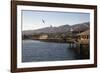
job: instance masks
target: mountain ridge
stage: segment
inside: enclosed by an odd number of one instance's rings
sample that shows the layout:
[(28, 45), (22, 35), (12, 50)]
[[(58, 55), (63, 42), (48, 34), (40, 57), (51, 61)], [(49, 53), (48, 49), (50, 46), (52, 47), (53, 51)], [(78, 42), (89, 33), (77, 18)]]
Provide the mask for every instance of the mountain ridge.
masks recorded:
[(25, 35), (40, 34), (41, 33), (65, 33), (71, 31), (72, 28), (72, 31), (82, 31), (86, 30), (90, 28), (89, 25), (90, 27), (90, 22), (84, 22), (82, 23), (70, 25), (67, 24), (56, 27), (50, 27), (52, 26), (48, 27), (42, 28), (34, 30), (28, 30), (22, 31), (22, 34)]

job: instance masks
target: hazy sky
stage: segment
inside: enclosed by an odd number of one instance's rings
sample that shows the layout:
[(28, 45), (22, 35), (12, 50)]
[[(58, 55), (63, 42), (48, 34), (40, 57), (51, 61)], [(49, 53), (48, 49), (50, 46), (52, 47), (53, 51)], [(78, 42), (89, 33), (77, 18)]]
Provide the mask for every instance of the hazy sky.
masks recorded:
[(90, 21), (90, 14), (89, 13), (85, 13), (71, 12), (48, 12), (44, 11), (46, 12), (42, 11), (24, 11), (26, 10), (22, 11), (22, 30), (32, 30), (41, 28), (45, 27), (49, 27), (51, 24), (54, 28), (54, 26), (59, 26), (67, 24), (71, 25), (79, 23), (86, 22)]

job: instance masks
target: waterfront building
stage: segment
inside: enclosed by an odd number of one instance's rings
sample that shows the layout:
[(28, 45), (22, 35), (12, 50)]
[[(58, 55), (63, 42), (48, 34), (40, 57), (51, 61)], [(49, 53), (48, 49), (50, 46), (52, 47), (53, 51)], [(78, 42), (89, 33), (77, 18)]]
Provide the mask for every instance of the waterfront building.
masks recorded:
[(39, 38), (40, 39), (48, 39), (48, 35), (46, 34), (41, 34)]
[(81, 43), (88, 44), (89, 43), (90, 35), (90, 31), (88, 30), (85, 31), (78, 34), (78, 41)]

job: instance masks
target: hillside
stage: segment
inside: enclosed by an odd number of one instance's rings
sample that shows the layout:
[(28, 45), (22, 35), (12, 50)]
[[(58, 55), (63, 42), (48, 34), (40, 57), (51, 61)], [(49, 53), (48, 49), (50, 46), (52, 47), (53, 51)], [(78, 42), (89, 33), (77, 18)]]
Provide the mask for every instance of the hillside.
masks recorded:
[(32, 30), (22, 31), (23, 36), (24, 35), (30, 35), (44, 33), (49, 33), (47, 34), (52, 33), (65, 33), (71, 31), (72, 28), (72, 31), (76, 32), (80, 31), (84, 31), (88, 29), (89, 29), (90, 23), (89, 22), (85, 22), (83, 23), (78, 24), (68, 25), (68, 24), (56, 27), (47, 27), (35, 30)]

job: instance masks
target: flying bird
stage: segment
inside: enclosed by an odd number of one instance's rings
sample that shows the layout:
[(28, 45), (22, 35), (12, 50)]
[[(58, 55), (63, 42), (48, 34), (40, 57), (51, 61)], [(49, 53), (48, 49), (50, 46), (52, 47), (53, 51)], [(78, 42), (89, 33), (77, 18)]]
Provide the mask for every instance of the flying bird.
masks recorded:
[(45, 25), (45, 22), (42, 18), (42, 21)]

